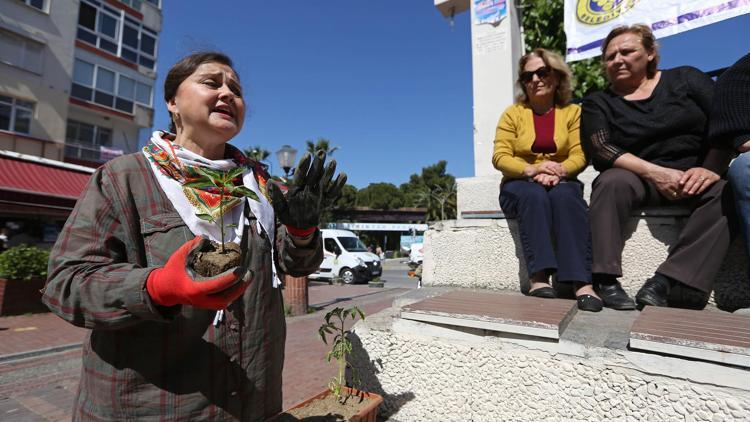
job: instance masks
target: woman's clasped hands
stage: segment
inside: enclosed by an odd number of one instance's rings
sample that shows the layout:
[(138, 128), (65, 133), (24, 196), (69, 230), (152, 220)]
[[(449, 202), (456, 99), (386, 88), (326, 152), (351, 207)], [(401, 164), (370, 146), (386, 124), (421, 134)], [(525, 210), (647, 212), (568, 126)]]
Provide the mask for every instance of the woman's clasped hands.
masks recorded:
[(552, 187), (557, 185), (561, 179), (565, 177), (567, 173), (564, 168), (560, 163), (552, 161), (544, 161), (535, 165), (529, 165), (525, 170), (526, 175), (531, 178), (535, 182), (543, 186)]
[(721, 178), (719, 175), (712, 171), (702, 167), (694, 167), (684, 171), (658, 166), (654, 166), (658, 168), (649, 172), (647, 178), (666, 199), (675, 200), (699, 195)]

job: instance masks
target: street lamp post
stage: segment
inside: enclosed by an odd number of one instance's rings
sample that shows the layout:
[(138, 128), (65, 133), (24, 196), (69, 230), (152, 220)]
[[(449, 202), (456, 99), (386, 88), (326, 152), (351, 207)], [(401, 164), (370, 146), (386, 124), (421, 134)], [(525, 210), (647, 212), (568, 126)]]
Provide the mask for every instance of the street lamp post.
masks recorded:
[(285, 179), (288, 179), (289, 173), (295, 162), (297, 150), (292, 147), (288, 145), (283, 145), (280, 150), (276, 152), (277, 159), (280, 165), (285, 172)]
[[(292, 315), (305, 315), (308, 311), (308, 282), (307, 277), (293, 277), (287, 274), (284, 278), (284, 285), (283, 290), (284, 302), (289, 306)], [(288, 182), (289, 173), (295, 162), (296, 158), (297, 150), (288, 145), (284, 145), (276, 153), (277, 159), (281, 167), (285, 173), (285, 182)]]

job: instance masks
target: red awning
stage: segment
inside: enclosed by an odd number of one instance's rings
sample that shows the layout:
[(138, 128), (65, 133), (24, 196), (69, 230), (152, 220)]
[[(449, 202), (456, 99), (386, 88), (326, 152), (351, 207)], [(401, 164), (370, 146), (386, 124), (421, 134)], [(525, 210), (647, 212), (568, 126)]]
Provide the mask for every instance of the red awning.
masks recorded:
[(76, 200), (82, 193), (91, 175), (90, 173), (31, 161), (0, 156), (0, 190), (22, 193), (42, 195), (57, 198), (71, 199)]

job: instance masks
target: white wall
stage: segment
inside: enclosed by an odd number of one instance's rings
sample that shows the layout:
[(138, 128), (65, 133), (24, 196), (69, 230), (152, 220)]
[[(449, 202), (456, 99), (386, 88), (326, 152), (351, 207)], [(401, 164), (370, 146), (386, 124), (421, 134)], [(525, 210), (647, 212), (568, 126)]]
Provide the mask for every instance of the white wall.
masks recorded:
[(471, 26), (474, 123), (474, 162), (475, 176), (495, 175), (499, 173), (493, 166), (491, 161), (495, 131), (498, 121), (504, 109), (514, 102), (514, 83), (518, 61), (522, 53), (522, 39), (519, 27), (519, 16), (515, 8), (515, 1), (508, 0), (508, 14), (497, 26), (486, 24), (476, 25), (474, 17), (474, 1), (471, 2)]

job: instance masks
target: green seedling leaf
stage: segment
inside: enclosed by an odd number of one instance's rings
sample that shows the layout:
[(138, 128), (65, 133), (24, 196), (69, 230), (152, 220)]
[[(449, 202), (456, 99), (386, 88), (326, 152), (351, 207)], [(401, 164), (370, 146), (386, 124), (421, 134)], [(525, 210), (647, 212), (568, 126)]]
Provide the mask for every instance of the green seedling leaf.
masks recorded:
[(203, 177), (202, 178), (198, 178), (193, 180), (189, 182), (184, 183), (183, 186), (194, 188), (199, 188), (203, 187), (207, 185), (211, 185), (212, 183), (211, 179)]
[(210, 179), (215, 186), (219, 187), (223, 185), (222, 180), (224, 175), (220, 172), (213, 170), (201, 167), (196, 167), (196, 171), (200, 174), (209, 179)]
[(230, 191), (239, 193), (254, 200), (259, 201), (258, 195), (255, 192), (244, 186), (237, 186), (230, 190)]
[(203, 213), (199, 213), (201, 214), (196, 214), (196, 216), (203, 220), (211, 222), (215, 222), (215, 218), (209, 214)]
[[(354, 367), (350, 364), (349, 359), (354, 350), (350, 339), (351, 331), (345, 328), (345, 320), (350, 317), (356, 321), (358, 315), (363, 320), (365, 315), (358, 307), (351, 307), (346, 309), (338, 307), (326, 313), (324, 318), (325, 322), (319, 329), (319, 335), (325, 344), (329, 344), (327, 336), (332, 334), (333, 336), (330, 345), (331, 349), (326, 353), (326, 360), (330, 362), (332, 358), (337, 360), (338, 364), (338, 375), (332, 379), (328, 385), (333, 395), (342, 403), (346, 401), (350, 396), (341, 392), (346, 382), (345, 375), (346, 368), (350, 368), (352, 374), (352, 378), (355, 388), (359, 383), (359, 378)], [(330, 321), (335, 318), (334, 322)]]
[(240, 176), (244, 173), (246, 169), (243, 167), (237, 167), (230, 171), (227, 176), (229, 180), (233, 180), (235, 178)]

